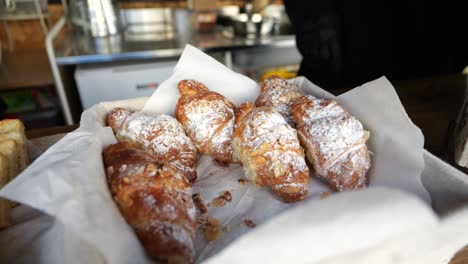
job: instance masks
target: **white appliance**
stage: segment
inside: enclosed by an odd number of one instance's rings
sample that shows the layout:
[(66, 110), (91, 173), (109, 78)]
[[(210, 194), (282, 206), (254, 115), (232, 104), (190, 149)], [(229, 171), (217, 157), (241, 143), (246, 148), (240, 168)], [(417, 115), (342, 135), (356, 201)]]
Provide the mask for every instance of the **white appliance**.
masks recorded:
[(160, 84), (171, 76), (177, 61), (163, 61), (165, 62), (144, 63), (119, 65), (95, 66), (79, 66), (75, 72), (75, 78), (83, 109), (86, 109), (100, 102), (126, 99), (131, 98), (149, 96), (158, 88)]

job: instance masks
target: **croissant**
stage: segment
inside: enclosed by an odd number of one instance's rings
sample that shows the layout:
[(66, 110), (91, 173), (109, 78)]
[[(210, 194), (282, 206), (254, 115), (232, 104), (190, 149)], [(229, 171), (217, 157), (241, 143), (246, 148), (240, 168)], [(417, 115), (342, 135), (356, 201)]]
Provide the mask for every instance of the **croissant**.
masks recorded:
[(294, 126), (294, 122), (291, 115), (291, 108), (294, 101), (302, 96), (297, 86), (292, 84), (281, 78), (277, 76), (270, 76), (265, 80), (261, 83), (260, 94), (255, 103), (257, 107), (258, 106), (263, 106), (272, 107), (285, 118), (286, 121), (292, 126)]
[(286, 202), (294, 202), (302, 200), (308, 194), (309, 188), (309, 170), (306, 164), (303, 150), (301, 147), (296, 131), (287, 123), (283, 117), (272, 108), (268, 107), (260, 107), (256, 108), (252, 103), (243, 103), (236, 111), (236, 126), (234, 134), (233, 145), (234, 149), (238, 154), (242, 162), (247, 178), (251, 181), (261, 186), (269, 186), (273, 192), (282, 200)]
[(113, 197), (127, 223), (133, 228), (137, 236), (150, 256), (171, 263), (192, 263), (194, 256), (194, 246), (193, 242), (196, 228), (196, 212), (191, 195), (191, 185), (184, 175), (169, 166), (164, 165), (160, 167), (155, 159), (149, 154), (141, 150), (135, 145), (129, 142), (120, 142), (109, 146), (104, 150), (103, 155), (108, 183)]
[(177, 85), (181, 95), (178, 101), (176, 107), (175, 115), (177, 119), (183, 126), (187, 134), (192, 140), (199, 152), (199, 153), (213, 156), (215, 160), (225, 163), (232, 162), (238, 162), (238, 157), (233, 156), (232, 142), (232, 138), (234, 130), (234, 105), (223, 96), (213, 91), (209, 91), (207, 87), (201, 83), (193, 80), (183, 80)]
[(316, 175), (321, 178), (327, 180), (330, 187), (336, 191), (341, 191), (365, 187), (367, 181), (366, 174), (370, 167), (370, 158), (366, 143), (369, 136), (369, 132), (365, 131), (360, 121), (351, 115), (340, 105), (335, 100), (325, 99), (316, 99), (311, 96), (305, 96), (297, 100), (293, 105), (292, 112), (300, 140), (305, 149), (308, 159), (312, 164)]
[(144, 150), (149, 152), (160, 164), (166, 164), (171, 167), (180, 171), (192, 182), (196, 180), (197, 176), (196, 171), (196, 164), (198, 159), (196, 149), (192, 142), (185, 133), (181, 124), (175, 118), (165, 115), (159, 115), (155, 116), (142, 113), (133, 112), (120, 108), (116, 108), (111, 111), (107, 118), (107, 122), (112, 128), (118, 141), (128, 141), (136, 144)]

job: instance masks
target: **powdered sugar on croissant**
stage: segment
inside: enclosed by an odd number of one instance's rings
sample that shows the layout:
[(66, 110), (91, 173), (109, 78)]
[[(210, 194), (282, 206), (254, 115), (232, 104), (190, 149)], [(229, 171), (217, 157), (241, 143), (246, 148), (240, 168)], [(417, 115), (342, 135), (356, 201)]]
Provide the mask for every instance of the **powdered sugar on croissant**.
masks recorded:
[(239, 107), (236, 113), (236, 126), (233, 144), (235, 150), (239, 155), (243, 164), (246, 173), (246, 177), (251, 181), (262, 186), (270, 186), (275, 194), (279, 196), (283, 201), (289, 202), (293, 202), (301, 200), (308, 194), (309, 186), (309, 171), (304, 158), (304, 154), (299, 142), (296, 132), (291, 126), (289, 126), (281, 115), (271, 108), (267, 107), (262, 107), (256, 108), (252, 103), (245, 103)]
[(223, 96), (215, 92), (209, 91), (207, 87), (201, 83), (193, 80), (182, 80), (178, 86), (181, 96), (177, 103), (175, 115), (184, 128), (188, 135), (192, 140), (200, 153), (213, 156), (217, 161), (224, 162), (235, 162), (239, 159), (233, 155), (232, 142), (232, 138), (234, 130), (234, 105)]
[(182, 172), (190, 181), (194, 181), (197, 177), (196, 172), (197, 154), (195, 146), (185, 133), (181, 124), (175, 118), (165, 115), (150, 115), (142, 113), (129, 111), (122, 108), (115, 108), (108, 116), (108, 123), (113, 129), (116, 135), (117, 141), (128, 141), (133, 142), (148, 152), (161, 164), (166, 164)]
[(261, 88), (260, 95), (255, 102), (256, 106), (264, 106), (273, 107), (277, 112), (281, 114), (290, 125), (294, 126), (294, 122), (291, 115), (291, 108), (294, 101), (302, 96), (302, 95), (299, 91), (298, 87), (277, 76), (271, 76), (264, 80), (261, 84)]
[(313, 165), (316, 175), (327, 180), (332, 188), (339, 191), (364, 187), (367, 180), (365, 176), (370, 166), (370, 160), (367, 148), (365, 143), (369, 136), (358, 119), (352, 116), (340, 105), (336, 101), (327, 99), (316, 99), (311, 96), (305, 96), (295, 102), (293, 106), (293, 114), (300, 140), (306, 150), (307, 157)]

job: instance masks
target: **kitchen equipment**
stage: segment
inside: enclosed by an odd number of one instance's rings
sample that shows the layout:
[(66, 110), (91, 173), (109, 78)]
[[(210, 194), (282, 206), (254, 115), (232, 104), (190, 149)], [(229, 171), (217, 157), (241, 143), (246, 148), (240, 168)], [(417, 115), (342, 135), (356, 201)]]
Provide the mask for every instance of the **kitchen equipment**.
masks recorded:
[(114, 0), (75, 0), (70, 2), (70, 19), (73, 25), (79, 29), (90, 34), (94, 37), (102, 37), (117, 34), (120, 30), (120, 20), (119, 20), (117, 7)]
[(217, 0), (188, 0), (188, 6), (191, 11), (191, 20), (193, 28), (200, 32), (209, 32), (214, 30), (216, 26), (217, 17), (216, 8), (217, 4)]
[[(261, 14), (262, 18), (269, 19), (273, 19), (275, 23), (273, 32), (271, 33), (282, 35), (288, 35), (293, 34), (292, 28), (288, 17), (286, 13), (283, 5), (273, 4), (268, 5), (260, 7), (258, 12), (254, 9), (255, 7), (252, 8), (253, 12)], [(233, 21), (238, 18), (240, 14), (245, 14), (245, 7), (241, 8), (238, 6), (232, 5), (228, 5), (217, 8), (218, 18), (217, 22), (218, 24), (226, 27), (225, 32), (224, 32), (227, 37), (231, 37), (231, 35), (234, 35), (233, 28)]]
[(79, 66), (75, 72), (75, 78), (83, 109), (86, 109), (100, 102), (148, 96), (154, 92), (162, 82), (170, 77), (177, 61), (161, 61), (163, 62), (126, 64), (101, 66)]
[(261, 12), (269, 5), (269, 1), (258, 1), (246, 0), (244, 7), (245, 13), (242, 13), (237, 16), (232, 17), (233, 19), (234, 34), (238, 36), (244, 36), (250, 38), (254, 38), (263, 36), (268, 35), (273, 32), (275, 28), (276, 22), (274, 18), (265, 16)]
[(200, 32), (209, 32), (214, 30), (216, 26), (217, 16), (216, 11), (210, 10), (203, 11), (201, 10), (194, 10), (192, 13), (192, 22), (193, 28), (199, 31)]
[(266, 17), (256, 13), (251, 16), (245, 13), (238, 14), (240, 15), (232, 17), (232, 22), (234, 35), (239, 36), (243, 36), (249, 38), (255, 38), (265, 36), (274, 33), (275, 27), (277, 24), (274, 18), (270, 17)]
[(136, 9), (125, 9), (120, 11), (122, 26), (125, 30), (125, 36), (127, 40), (132, 41), (157, 40), (169, 40), (175, 38), (175, 33), (174, 16), (175, 10), (171, 8), (138, 8)]

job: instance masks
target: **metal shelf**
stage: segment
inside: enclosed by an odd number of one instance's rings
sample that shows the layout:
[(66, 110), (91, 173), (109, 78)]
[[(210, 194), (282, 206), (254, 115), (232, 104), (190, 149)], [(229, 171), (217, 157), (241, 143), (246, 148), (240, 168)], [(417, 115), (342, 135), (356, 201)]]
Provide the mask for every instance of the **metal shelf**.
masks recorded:
[(51, 16), (50, 15), (48, 12), (42, 13), (42, 15), (35, 13), (28, 13), (24, 12), (26, 13), (18, 13), (4, 14), (6, 13), (0, 14), (0, 20), (9, 21), (27, 20), (42, 19), (46, 19)]

